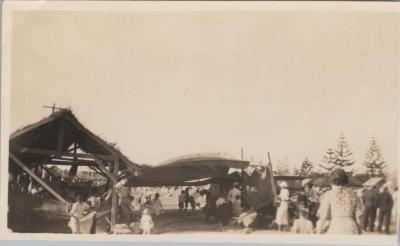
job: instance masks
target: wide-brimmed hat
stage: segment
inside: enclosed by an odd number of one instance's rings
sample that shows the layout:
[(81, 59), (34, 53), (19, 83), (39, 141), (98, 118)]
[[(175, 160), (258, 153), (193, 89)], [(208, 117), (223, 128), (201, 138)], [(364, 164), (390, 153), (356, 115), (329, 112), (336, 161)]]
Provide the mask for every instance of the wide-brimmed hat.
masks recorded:
[(286, 181), (281, 181), (283, 182), (280, 182), (279, 186), (282, 188), (288, 188), (288, 185)]
[(308, 179), (303, 179), (301, 183), (301, 186), (304, 187), (308, 184), (310, 184), (312, 181), (312, 179), (306, 178)]

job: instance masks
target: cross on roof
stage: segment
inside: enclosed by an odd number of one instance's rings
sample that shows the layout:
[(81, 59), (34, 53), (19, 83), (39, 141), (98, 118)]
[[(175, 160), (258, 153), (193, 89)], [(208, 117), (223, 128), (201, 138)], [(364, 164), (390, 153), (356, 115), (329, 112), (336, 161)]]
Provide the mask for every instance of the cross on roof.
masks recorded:
[(54, 113), (56, 109), (60, 110), (64, 108), (56, 107), (56, 105), (54, 102), (52, 106), (46, 106), (46, 105), (42, 107), (47, 108), (51, 108), (52, 109), (52, 113)]

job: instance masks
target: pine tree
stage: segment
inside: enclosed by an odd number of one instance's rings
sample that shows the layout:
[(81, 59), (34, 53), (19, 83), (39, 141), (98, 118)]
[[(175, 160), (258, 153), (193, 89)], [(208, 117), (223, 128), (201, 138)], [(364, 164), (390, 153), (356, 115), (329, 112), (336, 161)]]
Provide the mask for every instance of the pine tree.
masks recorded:
[(288, 164), (285, 162), (281, 162), (280, 158), (279, 160), (278, 158), (277, 164), (277, 168), (275, 170), (276, 175), (289, 175), (289, 171)]
[(367, 151), (366, 156), (366, 160), (364, 164), (367, 169), (367, 174), (368, 174), (372, 176), (383, 176), (383, 170), (385, 167), (385, 162), (383, 159), (381, 151), (379, 146), (376, 140), (373, 136), (372, 138), (369, 149)]
[(352, 166), (355, 162), (352, 158), (353, 153), (352, 153), (348, 143), (343, 134), (344, 133), (342, 133), (339, 139), (339, 140), (335, 153), (333, 164), (337, 167), (343, 168)]
[(300, 175), (304, 176), (308, 176), (308, 174), (310, 174), (313, 168), (313, 163), (308, 160), (308, 158), (305, 158), (305, 159), (302, 164), (299, 171)]
[(335, 151), (333, 149), (329, 148), (326, 152), (324, 156), (322, 162), (325, 164), (319, 164), (320, 167), (328, 172), (332, 171), (335, 167), (334, 163)]

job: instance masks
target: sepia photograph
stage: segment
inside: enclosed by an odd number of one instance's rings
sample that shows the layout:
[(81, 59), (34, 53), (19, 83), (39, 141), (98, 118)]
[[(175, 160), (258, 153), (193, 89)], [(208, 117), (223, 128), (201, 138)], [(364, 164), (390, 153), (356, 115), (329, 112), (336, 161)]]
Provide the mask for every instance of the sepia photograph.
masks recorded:
[(4, 1), (2, 31), (0, 238), (67, 240), (112, 240), (194, 242), (396, 245), (398, 236), (398, 191), (400, 91), (400, 7), (392, 3), (318, 2), (210, 2)]

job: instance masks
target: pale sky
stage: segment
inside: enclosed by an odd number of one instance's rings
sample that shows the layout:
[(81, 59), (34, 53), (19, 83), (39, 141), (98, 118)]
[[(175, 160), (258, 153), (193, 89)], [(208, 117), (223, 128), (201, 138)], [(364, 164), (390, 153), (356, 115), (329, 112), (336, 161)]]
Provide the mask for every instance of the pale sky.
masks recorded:
[(357, 163), (362, 164), (372, 135), (376, 137), (388, 165), (395, 167), (398, 162), (399, 91), (400, 45), (400, 15), (395, 13), (319, 12), (273, 12), (269, 11), (227, 12), (58, 12), (14, 12), (12, 66), (11, 125), (12, 131), (48, 116), (51, 111), (41, 106), (55, 104), (62, 107), (71, 107), (81, 122), (95, 133), (109, 141), (115, 142), (130, 159), (139, 163), (155, 164), (176, 156), (204, 152), (222, 152), (238, 158), (243, 147), (246, 159), (252, 156), (256, 160), (266, 160), (268, 150), (274, 160), (287, 158), (289, 164), (299, 166), (306, 156), (316, 164), (320, 162), (325, 151), (336, 146), (339, 135), (343, 132), (349, 141)]

